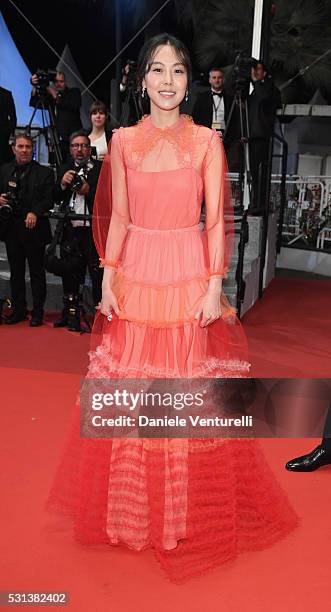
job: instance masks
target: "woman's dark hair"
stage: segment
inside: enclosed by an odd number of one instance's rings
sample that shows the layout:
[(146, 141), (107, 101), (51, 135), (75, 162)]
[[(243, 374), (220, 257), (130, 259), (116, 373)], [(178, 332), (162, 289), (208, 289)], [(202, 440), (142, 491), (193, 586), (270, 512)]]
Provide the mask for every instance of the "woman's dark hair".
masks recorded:
[(97, 114), (95, 113), (100, 112), (106, 115), (107, 116), (108, 115), (108, 111), (107, 107), (102, 101), (96, 100), (91, 104), (89, 111), (90, 116), (93, 114)]
[(145, 42), (140, 52), (138, 60), (137, 75), (138, 86), (141, 88), (142, 81), (145, 75), (150, 69), (156, 50), (161, 46), (169, 44), (173, 48), (179, 60), (186, 68), (188, 80), (188, 86), (190, 85), (192, 76), (192, 68), (189, 53), (185, 45), (177, 38), (167, 33), (163, 33), (153, 37)]

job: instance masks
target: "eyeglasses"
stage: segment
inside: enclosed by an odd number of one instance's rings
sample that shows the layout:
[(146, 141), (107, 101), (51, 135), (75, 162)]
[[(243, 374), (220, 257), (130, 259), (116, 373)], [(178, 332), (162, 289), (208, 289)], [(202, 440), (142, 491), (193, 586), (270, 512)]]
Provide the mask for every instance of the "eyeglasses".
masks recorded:
[(83, 144), (74, 143), (70, 145), (72, 149), (77, 150), (81, 148), (81, 149), (86, 150), (90, 148), (90, 145), (85, 143)]

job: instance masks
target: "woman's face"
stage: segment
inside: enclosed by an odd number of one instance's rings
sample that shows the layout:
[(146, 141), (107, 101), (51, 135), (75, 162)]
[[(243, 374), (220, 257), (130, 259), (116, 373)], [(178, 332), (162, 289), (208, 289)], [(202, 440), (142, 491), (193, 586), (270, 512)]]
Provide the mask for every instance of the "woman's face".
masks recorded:
[(105, 124), (106, 120), (106, 116), (104, 112), (98, 110), (91, 114), (91, 121), (93, 126), (96, 127), (103, 127)]
[(168, 44), (158, 47), (152, 59), (150, 68), (143, 79), (142, 86), (146, 88), (151, 104), (162, 110), (172, 110), (179, 106), (184, 98), (188, 83), (187, 72), (183, 63), (181, 62), (172, 46)]

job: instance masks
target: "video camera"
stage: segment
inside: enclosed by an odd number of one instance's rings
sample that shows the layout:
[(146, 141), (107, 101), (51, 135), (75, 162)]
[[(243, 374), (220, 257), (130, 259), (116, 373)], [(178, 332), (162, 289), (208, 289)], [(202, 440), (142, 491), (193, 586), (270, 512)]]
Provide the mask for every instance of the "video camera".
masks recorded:
[[(36, 71), (36, 75), (38, 78), (38, 83), (35, 85), (37, 92), (38, 95), (42, 95), (46, 93), (47, 93), (47, 89), (50, 85), (51, 82), (53, 82), (56, 76), (57, 72), (53, 70), (48, 69), (46, 70), (39, 69)], [(30, 81), (32, 83), (31, 78)]]
[(240, 51), (236, 54), (232, 73), (232, 77), (236, 93), (239, 93), (244, 96), (248, 96), (249, 92), (249, 88), (251, 77), (251, 69), (256, 67), (258, 65), (258, 61), (250, 56), (244, 51)]

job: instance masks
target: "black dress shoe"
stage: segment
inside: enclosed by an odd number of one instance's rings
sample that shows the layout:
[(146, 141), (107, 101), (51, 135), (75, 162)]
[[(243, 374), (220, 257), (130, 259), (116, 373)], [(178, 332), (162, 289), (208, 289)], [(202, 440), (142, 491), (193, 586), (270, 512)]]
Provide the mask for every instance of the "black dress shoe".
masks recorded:
[(29, 324), (30, 327), (38, 327), (43, 325), (43, 319), (39, 317), (32, 317)]
[(13, 314), (6, 318), (5, 320), (5, 324), (9, 325), (13, 325), (18, 323), (27, 319), (27, 315), (26, 314), (22, 314), (14, 313)]
[(66, 327), (68, 323), (68, 319), (65, 317), (61, 317), (61, 318), (55, 321), (53, 325), (54, 328), (57, 328)]
[(320, 445), (313, 450), (307, 454), (291, 460), (285, 465), (286, 469), (290, 471), (303, 472), (311, 472), (316, 470), (325, 465), (331, 464), (331, 454), (325, 449)]
[(67, 327), (68, 329), (68, 331), (75, 332), (81, 332), (83, 331), (79, 321), (72, 321), (70, 322), (69, 322)]

